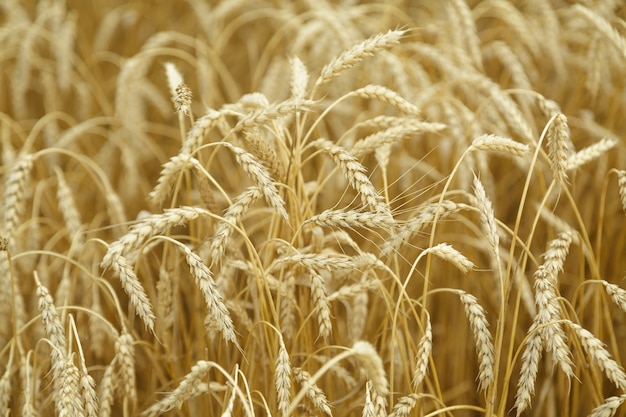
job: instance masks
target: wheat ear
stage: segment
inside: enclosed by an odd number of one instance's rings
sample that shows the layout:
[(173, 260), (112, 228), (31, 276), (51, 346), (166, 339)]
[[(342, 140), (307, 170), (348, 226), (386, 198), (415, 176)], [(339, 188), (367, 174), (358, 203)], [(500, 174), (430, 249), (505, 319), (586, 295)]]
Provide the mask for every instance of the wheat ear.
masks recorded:
[(416, 393), (411, 393), (397, 400), (389, 417), (408, 417), (413, 410), (416, 404), (419, 397)]
[(608, 379), (614, 383), (621, 391), (626, 390), (626, 373), (622, 367), (614, 360), (604, 346), (605, 345), (590, 332), (579, 325), (568, 321), (567, 323), (576, 333), (584, 349), (591, 359), (591, 361), (597, 364), (600, 369), (604, 372)]
[(459, 296), (464, 306), (466, 314), (471, 326), (475, 341), (479, 360), (479, 373), (478, 377), (479, 383), (479, 389), (486, 390), (493, 381), (495, 361), (494, 356), (494, 348), (491, 334), (488, 329), (488, 320), (487, 322), (485, 311), (474, 296), (458, 289), (456, 292)]
[(618, 172), (618, 182), (619, 192), (623, 210), (626, 212), (626, 170), (621, 170), (619, 171)]
[(21, 157), (11, 168), (6, 180), (3, 199), (4, 205), (4, 228), (3, 230), (4, 236), (8, 241), (8, 246), (10, 249), (13, 245), (14, 234), (20, 222), (20, 218), (24, 209), (24, 190), (26, 190), (26, 184), (33, 166), (35, 158), (34, 154), (29, 154)]
[(611, 138), (604, 138), (599, 141), (581, 150), (570, 156), (567, 160), (565, 167), (567, 171), (575, 170), (605, 154), (609, 150), (617, 146), (619, 142), (615, 139)]
[(605, 402), (601, 405), (593, 409), (589, 417), (613, 417), (617, 411), (617, 410), (626, 400), (626, 394), (619, 396), (613, 396), (605, 399)]
[(202, 260), (185, 245), (178, 245), (185, 255), (186, 261), (189, 266), (196, 283), (202, 293), (210, 315), (215, 321), (225, 341), (231, 342), (238, 347), (233, 321), (225, 304), (223, 297), (219, 291), (211, 272)]
[(319, 77), (316, 81), (312, 91), (314, 91), (320, 86), (326, 83), (348, 69), (362, 61), (365, 57), (374, 55), (378, 51), (388, 48), (399, 43), (400, 39), (405, 35), (406, 30), (389, 30), (388, 32), (376, 35), (357, 44), (351, 48), (343, 52), (329, 63), (324, 66)]
[(307, 393), (307, 396), (315, 408), (316, 408), (328, 416), (332, 416), (332, 412), (328, 401), (324, 392), (314, 382), (310, 381), (311, 375), (306, 371), (296, 366), (293, 370), (295, 379)]
[(332, 332), (332, 326), (330, 308), (327, 291), (326, 284), (323, 278), (315, 269), (311, 268), (309, 271), (311, 278), (311, 295), (317, 317), (319, 332), (320, 336), (325, 340), (329, 338)]
[(278, 409), (283, 416), (286, 415), (290, 405), (291, 378), (292, 370), (289, 356), (284, 343), (282, 336), (279, 336), (279, 349), (275, 365), (274, 382), (277, 395)]
[(362, 341), (358, 341), (352, 346), (352, 351), (355, 356), (364, 369), (368, 378), (372, 383), (373, 388), (379, 396), (387, 396), (389, 393), (389, 383), (387, 379), (382, 360), (376, 351), (373, 345), (368, 342)]
[(475, 138), (469, 148), (470, 151), (477, 150), (496, 152), (516, 156), (525, 156), (531, 151), (528, 145), (517, 142), (509, 138), (491, 134), (485, 134)]
[(549, 129), (547, 134), (548, 154), (551, 164), (553, 175), (558, 184), (563, 184), (567, 182), (567, 165), (568, 153), (571, 143), (569, 127), (567, 123), (567, 117), (560, 113), (553, 117), (553, 122)]
[(426, 311), (426, 315), (424, 329), (424, 334), (420, 340), (418, 345), (418, 349), (415, 363), (412, 383), (414, 388), (417, 389), (422, 382), (426, 374), (430, 356), (432, 351), (432, 330), (430, 316)]
[(536, 324), (532, 324), (524, 346), (524, 352), (521, 358), (521, 365), (520, 376), (518, 382), (514, 406), (518, 417), (530, 406), (531, 400), (535, 392), (535, 384), (539, 368), (539, 363), (542, 356), (542, 338), (538, 331), (536, 331)]
[(474, 268), (474, 265), (467, 257), (447, 243), (441, 243), (426, 249), (422, 252), (421, 256), (422, 256), (428, 253), (431, 253), (451, 263), (462, 272), (465, 274)]
[(270, 206), (273, 207), (280, 216), (287, 221), (289, 217), (285, 207), (285, 203), (279, 194), (274, 182), (265, 166), (256, 159), (253, 155), (238, 147), (226, 142), (223, 144), (235, 154), (236, 159), (246, 173), (255, 183)]
[(211, 240), (211, 256), (212, 262), (220, 262), (226, 248), (226, 244), (236, 224), (241, 218), (245, 211), (257, 200), (263, 195), (257, 187), (250, 187), (237, 197), (233, 203), (229, 206), (224, 215), (222, 220), (217, 227), (214, 235)]
[(181, 407), (184, 402), (202, 393), (200, 388), (202, 380), (206, 378), (213, 365), (210, 361), (200, 360), (193, 365), (190, 371), (176, 388), (157, 403), (145, 410), (142, 414), (144, 416), (155, 416), (164, 412), (171, 410), (175, 407)]
[(366, 171), (365, 167), (357, 161), (356, 157), (345, 149), (325, 139), (320, 139), (315, 141), (315, 145), (331, 155), (331, 156), (353, 188), (358, 192), (365, 206), (370, 206), (374, 211), (392, 217), (389, 209), (365, 173)]

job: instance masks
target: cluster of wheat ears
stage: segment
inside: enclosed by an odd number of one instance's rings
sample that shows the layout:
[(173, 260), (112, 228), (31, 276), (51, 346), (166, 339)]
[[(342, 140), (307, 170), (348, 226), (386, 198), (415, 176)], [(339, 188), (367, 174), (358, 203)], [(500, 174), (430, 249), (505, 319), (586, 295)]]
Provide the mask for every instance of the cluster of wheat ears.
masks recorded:
[(443, 0), (439, 1), (223, 0), (152, 1), (6, 0), (0, 1), (0, 121), (2, 222), (0, 236), (0, 417), (13, 416), (365, 416), (626, 416), (626, 374), (621, 359), (626, 353), (626, 10), (622, 0)]

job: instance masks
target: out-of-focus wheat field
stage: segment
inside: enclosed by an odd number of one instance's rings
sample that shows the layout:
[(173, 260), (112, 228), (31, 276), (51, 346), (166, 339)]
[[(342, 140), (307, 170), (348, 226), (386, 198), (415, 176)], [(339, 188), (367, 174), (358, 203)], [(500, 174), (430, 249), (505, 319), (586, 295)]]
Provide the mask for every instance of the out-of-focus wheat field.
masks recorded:
[(596, 416), (626, 415), (626, 281), (626, 5), (621, 0), (387, 0), (189, 0), (163, 1), (1, 0), (0, 5), (0, 219), (0, 416), (273, 416), (277, 417)]

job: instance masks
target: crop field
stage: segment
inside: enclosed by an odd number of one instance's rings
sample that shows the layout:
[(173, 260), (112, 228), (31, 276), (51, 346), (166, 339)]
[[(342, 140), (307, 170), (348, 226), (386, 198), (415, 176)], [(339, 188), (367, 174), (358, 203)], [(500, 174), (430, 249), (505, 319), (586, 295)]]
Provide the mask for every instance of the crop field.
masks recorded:
[(178, 0), (168, 1), (0, 0), (0, 416), (415, 417), (626, 416), (626, 158), (626, 4), (621, 0)]

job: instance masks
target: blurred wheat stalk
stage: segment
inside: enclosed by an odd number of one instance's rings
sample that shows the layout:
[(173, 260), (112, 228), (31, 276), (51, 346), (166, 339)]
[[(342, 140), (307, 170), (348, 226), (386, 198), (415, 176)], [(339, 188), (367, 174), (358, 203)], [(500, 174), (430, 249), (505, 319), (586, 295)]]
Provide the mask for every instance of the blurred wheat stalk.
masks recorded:
[(214, 1), (191, 0), (183, 3), (41, 1), (29, 8), (14, 0), (0, 3), (3, 92), (0, 103), (3, 221), (0, 234), (0, 326), (0, 415), (123, 416), (190, 415), (357, 416), (477, 415), (598, 416), (625, 415), (626, 375), (622, 365), (625, 342), (626, 292), (622, 280), (626, 266), (626, 151), (623, 134), (626, 130), (626, 8), (618, 1), (587, 1), (581, 4), (553, 1), (462, 0), (411, 2)]

